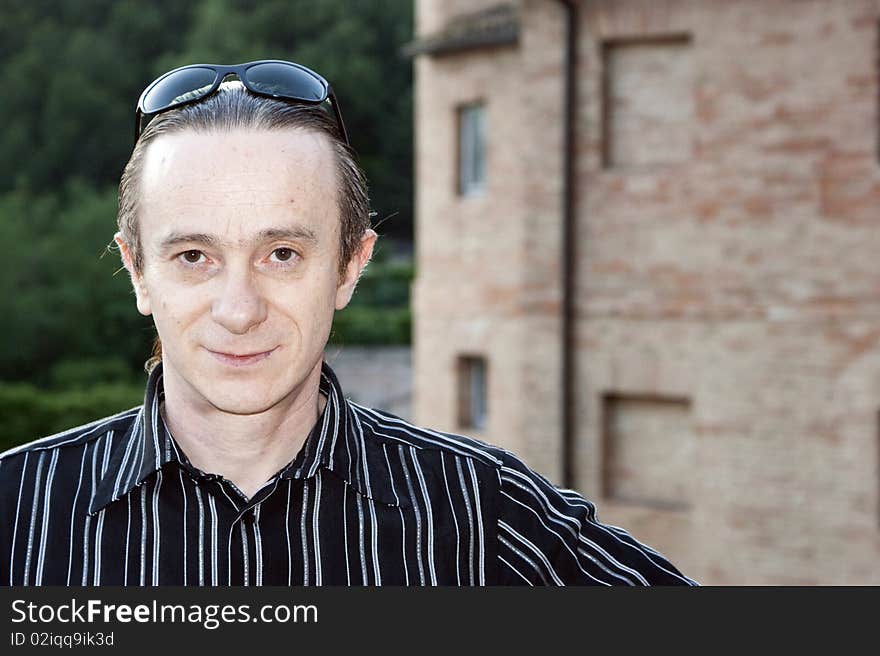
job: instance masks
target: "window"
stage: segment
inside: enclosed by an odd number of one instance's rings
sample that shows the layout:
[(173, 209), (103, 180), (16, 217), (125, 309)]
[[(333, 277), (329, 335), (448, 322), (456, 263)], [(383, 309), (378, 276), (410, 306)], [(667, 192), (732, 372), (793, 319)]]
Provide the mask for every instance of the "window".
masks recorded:
[(477, 356), (461, 356), (458, 361), (458, 398), (459, 402), (458, 415), (458, 423), (462, 428), (485, 429), (486, 425), (486, 363), (485, 358)]
[(696, 445), (692, 424), (691, 401), (687, 398), (640, 396), (605, 394), (603, 398), (604, 430), (604, 496), (608, 499), (657, 509), (684, 510), (690, 508), (693, 500), (692, 480)]
[(458, 111), (458, 192), (464, 196), (474, 195), (482, 193), (485, 187), (485, 112), (483, 104), (471, 104), (460, 107)]
[(603, 43), (603, 163), (605, 168), (623, 168), (659, 166), (687, 161), (691, 156), (692, 145), (694, 68), (690, 38), (686, 35), (652, 39)]

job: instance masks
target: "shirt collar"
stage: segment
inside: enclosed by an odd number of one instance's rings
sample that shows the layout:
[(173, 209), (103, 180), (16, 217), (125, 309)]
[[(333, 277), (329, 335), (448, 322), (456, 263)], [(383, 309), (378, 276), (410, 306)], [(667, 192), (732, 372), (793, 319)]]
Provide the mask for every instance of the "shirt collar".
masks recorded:
[[(348, 400), (344, 397), (342, 388), (334, 372), (326, 362), (322, 362), (319, 391), (327, 400), (325, 407), (296, 458), (280, 474), (280, 478), (305, 479), (314, 477), (320, 468), (328, 469), (365, 497), (390, 506), (400, 505), (388, 474), (383, 447), (373, 437), (368, 427), (361, 423)], [(96, 513), (111, 503), (123, 497), (169, 463), (173, 462), (198, 478), (206, 475), (191, 465), (168, 430), (159, 409), (164, 397), (162, 363), (153, 369), (148, 377), (143, 405), (122, 438), (112, 445), (109, 465), (98, 483), (90, 508), (90, 514)]]
[(399, 492), (395, 492), (389, 470), (383, 445), (376, 438), (369, 425), (362, 423), (352, 405), (345, 397), (339, 380), (328, 364), (324, 361), (321, 373), (320, 390), (327, 400), (324, 410), (293, 465), (283, 472), (282, 476), (297, 478), (314, 476), (319, 466), (328, 469), (365, 497), (390, 506), (399, 506)]

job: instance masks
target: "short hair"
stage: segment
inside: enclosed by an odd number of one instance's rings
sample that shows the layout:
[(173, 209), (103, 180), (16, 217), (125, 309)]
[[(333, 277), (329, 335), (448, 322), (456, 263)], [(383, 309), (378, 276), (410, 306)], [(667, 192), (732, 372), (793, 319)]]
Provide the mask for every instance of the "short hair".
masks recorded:
[[(150, 144), (160, 136), (187, 131), (207, 133), (246, 129), (264, 130), (303, 129), (326, 135), (331, 144), (337, 169), (337, 202), (340, 219), (340, 236), (338, 270), (341, 276), (357, 249), (361, 238), (370, 225), (371, 215), (365, 175), (358, 164), (353, 151), (345, 141), (334, 119), (321, 106), (292, 103), (251, 94), (240, 82), (231, 81), (222, 83), (217, 92), (201, 101), (159, 114), (143, 130), (123, 171), (119, 185), (117, 222), (120, 233), (129, 247), (134, 273), (140, 274), (145, 263), (138, 225), (139, 189), (145, 155)], [(161, 359), (161, 341), (156, 337), (152, 356), (145, 365), (150, 372)]]

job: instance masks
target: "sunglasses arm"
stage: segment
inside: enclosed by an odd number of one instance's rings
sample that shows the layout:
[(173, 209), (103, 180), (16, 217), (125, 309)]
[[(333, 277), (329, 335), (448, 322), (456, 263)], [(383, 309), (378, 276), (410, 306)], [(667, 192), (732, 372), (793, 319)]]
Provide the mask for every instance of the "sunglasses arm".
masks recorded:
[(342, 137), (345, 143), (350, 145), (348, 134), (344, 124), (339, 104), (331, 87), (328, 92), (328, 97), (333, 107), (338, 126)]
[(141, 129), (142, 114), (139, 108), (137, 108), (135, 114), (134, 139), (134, 143), (136, 143), (140, 135)]

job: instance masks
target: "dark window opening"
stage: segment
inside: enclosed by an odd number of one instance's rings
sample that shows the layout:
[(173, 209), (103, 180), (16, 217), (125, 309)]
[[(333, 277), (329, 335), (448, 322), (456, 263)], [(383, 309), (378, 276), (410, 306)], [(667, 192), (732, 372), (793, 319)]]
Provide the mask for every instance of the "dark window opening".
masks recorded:
[(457, 373), (458, 397), (458, 422), (461, 427), (482, 430), (486, 428), (487, 420), (487, 367), (485, 358), (478, 356), (463, 356), (458, 359)]

